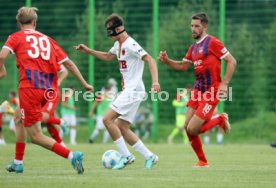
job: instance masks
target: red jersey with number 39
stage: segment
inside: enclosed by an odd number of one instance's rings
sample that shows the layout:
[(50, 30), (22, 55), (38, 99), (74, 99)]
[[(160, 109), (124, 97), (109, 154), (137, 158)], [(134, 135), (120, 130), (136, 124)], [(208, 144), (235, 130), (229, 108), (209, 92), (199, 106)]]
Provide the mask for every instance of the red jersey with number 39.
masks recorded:
[(60, 69), (60, 64), (68, 59), (67, 55), (55, 41), (49, 37), (37, 31), (28, 29), (16, 32), (9, 36), (3, 48), (6, 48), (16, 55), (17, 62), (16, 64), (19, 71), (19, 88), (37, 88), (44, 89), (53, 88), (57, 88), (57, 80), (58, 78), (57, 73)]
[(210, 35), (206, 35), (205, 37), (196, 43), (190, 46), (186, 55), (183, 60), (194, 64), (194, 72), (196, 76), (195, 87), (198, 91), (204, 92), (208, 90), (212, 87), (217, 88), (221, 80), (220, 74), (221, 68), (221, 60), (230, 53), (228, 51), (224, 46), (218, 39)]

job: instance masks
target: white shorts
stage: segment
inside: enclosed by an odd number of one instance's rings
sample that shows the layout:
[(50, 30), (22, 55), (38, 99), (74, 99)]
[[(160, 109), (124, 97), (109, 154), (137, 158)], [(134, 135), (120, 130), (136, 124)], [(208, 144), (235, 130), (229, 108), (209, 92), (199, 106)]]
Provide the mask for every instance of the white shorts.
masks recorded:
[(77, 125), (76, 116), (74, 115), (62, 115), (62, 119), (63, 119), (67, 122), (68, 126), (76, 126)]
[(10, 130), (14, 130), (15, 132), (15, 125), (14, 118), (12, 117), (9, 124), (9, 128)]
[(96, 119), (96, 129), (103, 130), (101, 129), (105, 129), (105, 126), (103, 122), (103, 116), (97, 116)]
[(123, 120), (127, 121), (132, 124), (134, 120), (135, 116), (141, 102), (142, 102), (145, 95), (145, 92), (134, 92), (124, 91), (120, 93), (120, 94), (111, 105), (110, 108), (114, 110), (116, 112), (122, 116), (117, 117)]

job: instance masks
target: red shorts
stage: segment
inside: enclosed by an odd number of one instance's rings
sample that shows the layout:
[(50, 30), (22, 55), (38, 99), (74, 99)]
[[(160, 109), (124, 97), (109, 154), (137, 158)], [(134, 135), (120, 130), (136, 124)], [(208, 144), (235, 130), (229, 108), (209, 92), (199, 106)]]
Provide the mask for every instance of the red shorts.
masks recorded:
[(19, 88), (19, 99), (20, 103), (21, 117), (24, 122), (24, 126), (27, 127), (31, 126), (35, 123), (42, 120), (42, 110), (43, 106), (47, 103), (47, 90), (42, 89), (26, 88)]
[(195, 114), (200, 118), (207, 121), (208, 120), (211, 118), (216, 107), (219, 102), (219, 100), (217, 96), (218, 88), (213, 88), (203, 93), (203, 92), (196, 90), (197, 89), (192, 90), (191, 96), (187, 104), (187, 106), (195, 109), (196, 110)]
[(59, 103), (60, 99), (60, 93), (59, 89), (57, 89), (52, 92), (54, 92), (52, 98), (53, 96), (52, 100), (48, 100), (47, 103), (43, 106), (42, 111), (43, 112), (47, 113), (51, 116), (54, 116), (55, 111)]

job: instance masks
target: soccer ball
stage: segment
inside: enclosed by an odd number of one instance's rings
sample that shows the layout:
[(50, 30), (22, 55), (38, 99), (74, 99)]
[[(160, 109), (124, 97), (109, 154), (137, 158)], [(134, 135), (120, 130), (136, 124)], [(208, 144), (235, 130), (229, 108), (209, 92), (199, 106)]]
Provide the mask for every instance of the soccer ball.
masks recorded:
[(105, 152), (102, 157), (102, 164), (104, 168), (110, 169), (112, 168), (120, 161), (121, 155), (118, 151), (113, 150), (109, 150)]

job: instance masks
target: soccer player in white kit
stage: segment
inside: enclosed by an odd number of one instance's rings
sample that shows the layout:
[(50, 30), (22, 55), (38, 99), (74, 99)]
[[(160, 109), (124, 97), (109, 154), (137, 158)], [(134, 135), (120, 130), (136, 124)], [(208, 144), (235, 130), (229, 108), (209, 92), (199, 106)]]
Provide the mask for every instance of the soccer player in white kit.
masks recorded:
[(115, 42), (113, 47), (107, 52), (103, 52), (90, 49), (85, 45), (81, 44), (75, 47), (75, 49), (94, 56), (102, 60), (111, 61), (117, 57), (120, 71), (122, 76), (122, 87), (123, 91), (121, 93), (112, 103), (103, 120), (105, 125), (118, 149), (122, 156), (120, 162), (112, 168), (115, 169), (123, 169), (125, 166), (134, 162), (135, 158), (130, 152), (127, 147), (125, 141), (132, 146), (132, 148), (142, 155), (145, 160), (145, 165), (143, 166), (147, 169), (151, 169), (154, 164), (158, 162), (158, 156), (152, 153), (134, 133), (130, 130), (130, 126), (133, 122), (134, 118), (139, 106), (145, 95), (145, 87), (142, 78), (144, 67), (144, 61), (148, 63), (152, 79), (152, 89), (155, 93), (160, 91), (160, 86), (158, 82), (158, 74), (156, 64), (153, 58), (132, 38), (125, 31), (122, 18), (116, 14), (111, 14), (106, 20), (105, 25), (108, 34)]

